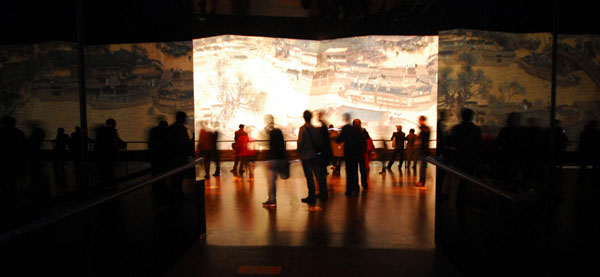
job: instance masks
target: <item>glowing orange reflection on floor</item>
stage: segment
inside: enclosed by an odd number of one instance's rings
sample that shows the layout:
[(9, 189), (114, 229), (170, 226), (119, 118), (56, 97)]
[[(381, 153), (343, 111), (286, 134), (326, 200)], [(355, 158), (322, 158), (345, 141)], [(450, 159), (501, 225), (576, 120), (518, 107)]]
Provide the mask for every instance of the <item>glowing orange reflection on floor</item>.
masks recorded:
[(433, 248), (435, 184), (434, 166), (428, 166), (426, 188), (415, 187), (419, 174), (411, 169), (403, 169), (400, 175), (397, 167), (380, 175), (381, 163), (372, 163), (369, 175), (369, 188), (361, 191), (358, 197), (345, 197), (345, 175), (342, 169), (342, 176), (327, 176), (329, 201), (318, 201), (313, 205), (302, 203), (300, 199), (307, 196), (306, 181), (299, 163), (293, 162), (291, 168), (291, 178), (277, 181), (277, 207), (263, 207), (262, 202), (266, 201), (268, 188), (266, 162), (257, 162), (253, 180), (247, 176), (234, 178), (229, 171), (233, 163), (227, 162), (222, 164), (222, 173), (220, 178), (212, 177), (206, 181), (206, 211), (208, 232), (206, 243), (214, 245), (256, 246), (267, 245), (295, 246), (318, 245), (335, 247), (350, 246), (381, 248)]

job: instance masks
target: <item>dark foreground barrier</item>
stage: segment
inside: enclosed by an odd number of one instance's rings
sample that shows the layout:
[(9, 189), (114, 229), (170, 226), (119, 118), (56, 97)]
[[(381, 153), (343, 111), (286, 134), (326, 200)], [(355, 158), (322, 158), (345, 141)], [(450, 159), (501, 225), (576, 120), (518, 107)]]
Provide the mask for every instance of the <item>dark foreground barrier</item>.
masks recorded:
[(118, 190), (109, 192), (78, 203), (73, 203), (48, 216), (36, 220), (12, 230), (0, 234), (0, 276), (32, 276), (36, 275), (65, 276), (79, 276), (164, 275), (168, 269), (185, 251), (205, 235), (206, 229), (204, 215), (204, 181), (195, 181), (194, 167), (203, 160), (198, 159), (185, 165), (154, 176), (143, 176), (133, 181), (117, 186)]

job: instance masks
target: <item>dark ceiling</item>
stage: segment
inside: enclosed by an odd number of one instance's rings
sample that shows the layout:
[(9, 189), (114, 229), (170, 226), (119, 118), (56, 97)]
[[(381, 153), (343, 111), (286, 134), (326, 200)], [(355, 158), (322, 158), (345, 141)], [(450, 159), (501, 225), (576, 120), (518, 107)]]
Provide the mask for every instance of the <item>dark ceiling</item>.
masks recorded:
[[(554, 1), (530, 0), (507, 0), (503, 1), (485, 0), (408, 0), (386, 1), (395, 5), (385, 11), (367, 11), (360, 8), (376, 0), (342, 0), (343, 8), (347, 10), (345, 18), (333, 18), (318, 6), (318, 0), (307, 0), (311, 16), (305, 17), (267, 16), (240, 16), (220, 14), (207, 15), (204, 20), (199, 20), (198, 14), (192, 12), (192, 0), (87, 0), (83, 9), (86, 44), (189, 40), (194, 38), (224, 34), (232, 34), (319, 39), (376, 34), (414, 35), (435, 34), (442, 30), (461, 28), (511, 32), (552, 32)], [(27, 43), (51, 40), (76, 41), (77, 0), (20, 1), (4, 0), (0, 5), (0, 20), (3, 44)], [(570, 1), (561, 0), (559, 4), (559, 33), (599, 33), (596, 21), (597, 12), (592, 2), (576, 0)], [(220, 1), (245, 1), (241, 0), (215, 0)], [(306, 0), (296, 0), (301, 3)]]

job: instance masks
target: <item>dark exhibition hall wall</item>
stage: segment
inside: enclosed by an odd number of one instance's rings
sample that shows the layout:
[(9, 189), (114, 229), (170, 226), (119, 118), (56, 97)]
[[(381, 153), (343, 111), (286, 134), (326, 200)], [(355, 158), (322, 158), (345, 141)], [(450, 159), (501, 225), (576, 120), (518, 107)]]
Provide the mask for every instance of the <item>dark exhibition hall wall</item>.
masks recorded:
[[(191, 57), (192, 41), (186, 42), (123, 44), (87, 46), (85, 50), (85, 76), (87, 99), (87, 112), (89, 132), (90, 137), (95, 137), (95, 128), (103, 125), (106, 119), (113, 118), (117, 121), (117, 128), (122, 139), (131, 142), (148, 140), (148, 131), (161, 120), (174, 121), (174, 114), (178, 109), (193, 114), (193, 82)], [(0, 115), (11, 115), (17, 119), (17, 125), (28, 137), (35, 129), (40, 128), (45, 131), (45, 141), (43, 148), (49, 149), (51, 145), (48, 141), (54, 139), (58, 128), (64, 128), (67, 134), (73, 132), (75, 127), (80, 125), (79, 100), (79, 70), (76, 44), (68, 42), (48, 42), (28, 45), (0, 46), (0, 89)], [(129, 143), (129, 150), (146, 149), (145, 143)]]
[[(548, 33), (519, 34), (468, 30), (451, 30), (440, 33), (438, 108), (447, 111), (450, 116), (448, 125), (457, 124), (461, 107), (475, 110), (475, 120), (486, 135), (494, 136), (505, 123), (509, 113), (517, 112), (522, 115), (522, 125), (550, 126), (551, 79), (552, 73), (552, 35)], [(562, 35), (558, 36), (556, 118), (560, 120), (574, 149), (580, 133), (588, 121), (600, 119), (600, 37), (591, 35)]]

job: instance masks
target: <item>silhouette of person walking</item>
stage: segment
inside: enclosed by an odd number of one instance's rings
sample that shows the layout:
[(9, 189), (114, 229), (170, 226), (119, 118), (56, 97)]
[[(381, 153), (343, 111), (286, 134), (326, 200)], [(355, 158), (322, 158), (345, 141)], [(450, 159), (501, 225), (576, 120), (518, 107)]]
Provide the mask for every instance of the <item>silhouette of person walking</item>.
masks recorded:
[(269, 162), (269, 171), (268, 175), (269, 189), (269, 196), (267, 201), (263, 202), (264, 206), (276, 206), (276, 183), (278, 174), (284, 171), (286, 160), (286, 150), (282, 131), (275, 127), (274, 119), (272, 115), (267, 115), (265, 118), (269, 132), (269, 148), (267, 151), (267, 159)]
[(392, 166), (395, 161), (396, 157), (398, 157), (398, 167), (400, 171), (404, 158), (404, 143), (406, 139), (405, 134), (402, 130), (402, 126), (397, 124), (396, 129), (397, 127), (397, 132), (394, 132), (391, 138), (392, 142), (393, 140), (393, 144), (394, 150), (392, 156), (386, 168), (390, 171)]

